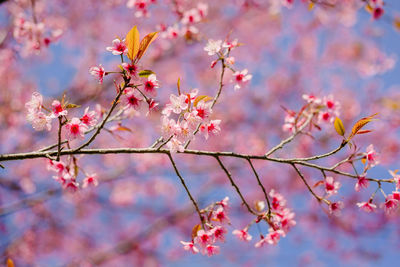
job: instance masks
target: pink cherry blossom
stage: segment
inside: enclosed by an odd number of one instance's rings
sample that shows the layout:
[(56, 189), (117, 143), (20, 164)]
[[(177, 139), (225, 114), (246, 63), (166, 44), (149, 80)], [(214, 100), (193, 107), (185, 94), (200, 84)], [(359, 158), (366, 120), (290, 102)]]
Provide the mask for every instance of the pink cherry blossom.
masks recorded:
[(204, 120), (208, 119), (210, 115), (212, 112), (211, 105), (212, 107), (212, 102), (206, 102), (202, 100), (198, 102), (196, 107), (195, 109), (197, 112), (197, 116)]
[(34, 112), (32, 113), (39, 112), (40, 112), (42, 107), (43, 99), (42, 95), (40, 93), (36, 92), (35, 91), (32, 95), (31, 100), (27, 102), (26, 101), (25, 108), (30, 112)]
[(235, 85), (234, 88), (236, 90), (241, 88), (252, 79), (252, 75), (250, 74), (248, 74), (248, 70), (246, 69), (245, 69), (241, 71), (235, 71), (237, 72), (233, 73)]
[(211, 56), (215, 55), (216, 54), (221, 51), (222, 45), (222, 40), (220, 40), (214, 41), (213, 39), (209, 39), (207, 44), (204, 48), (204, 51), (208, 52), (208, 55)]
[(206, 140), (207, 138), (208, 140), (209, 134), (211, 134), (216, 135), (220, 133), (221, 130), (219, 124), (220, 126), (221, 120), (211, 120), (208, 124), (204, 125), (204, 123), (200, 128), (201, 131), (204, 135)]
[(103, 79), (105, 75), (105, 72), (104, 68), (100, 65), (98, 66), (94, 66), (89, 69), (89, 73), (97, 78), (100, 84), (104, 83), (103, 82)]
[(122, 102), (126, 107), (131, 108), (136, 110), (139, 109), (143, 99), (142, 95), (135, 88), (127, 87), (124, 92), (125, 94), (122, 98)]
[(192, 242), (188, 242), (180, 241), (180, 242), (183, 246), (184, 250), (192, 252), (194, 254), (195, 254), (199, 253), (199, 249), (194, 245), (193, 240)]
[(357, 203), (357, 205), (358, 207), (366, 212), (372, 212), (376, 209), (376, 205), (372, 203), (371, 199), (370, 201), (366, 202), (361, 202)]
[(212, 238), (213, 234), (211, 232), (207, 231), (207, 232), (202, 229), (197, 232), (197, 236), (194, 239), (196, 244), (199, 244), (203, 249), (212, 243)]
[(243, 229), (241, 230), (235, 230), (231, 233), (233, 234), (238, 238), (243, 241), (249, 242), (252, 238), (252, 236), (248, 233), (247, 229)]
[(69, 113), (68, 112), (61, 104), (58, 100), (54, 100), (52, 104), (52, 108), (53, 114), (52, 112), (52, 117), (56, 118), (61, 116), (65, 116)]
[(369, 184), (369, 182), (366, 178), (365, 174), (360, 176), (357, 179), (357, 183), (355, 185), (355, 191), (359, 192), (360, 190), (360, 189), (364, 188), (368, 188)]
[(220, 252), (220, 247), (218, 246), (211, 245), (207, 245), (205, 249), (207, 254), (207, 256), (210, 256), (208, 257), (219, 254)]
[(399, 190), (400, 188), (400, 174), (397, 174), (397, 170), (395, 171), (393, 171), (389, 170), (389, 172), (393, 178), (393, 180), (396, 186), (396, 189)]
[(87, 127), (86, 125), (82, 123), (80, 119), (75, 117), (76, 118), (72, 118), (65, 126), (65, 127), (67, 131), (67, 138), (70, 140), (72, 140), (78, 138), (84, 139), (84, 133), (87, 129)]
[(97, 121), (96, 116), (97, 118), (97, 115), (95, 111), (89, 111), (89, 107), (87, 107), (84, 112), (84, 114), (80, 119), (82, 123), (89, 127), (96, 125)]
[(391, 194), (389, 194), (386, 198), (385, 202), (382, 205), (382, 206), (387, 214), (389, 214), (396, 210), (399, 205), (399, 200), (398, 200)]
[(106, 50), (112, 52), (113, 55), (118, 55), (127, 54), (128, 50), (125, 43), (125, 40), (115, 39), (112, 42), (112, 46), (106, 48)]
[(329, 205), (329, 212), (334, 215), (337, 216), (339, 216), (341, 212), (342, 208), (343, 210), (344, 205), (342, 201), (337, 201), (339, 202), (331, 202)]
[(136, 77), (138, 69), (136, 65), (134, 64), (132, 64), (124, 62), (124, 63), (121, 64), (123, 68), (129, 75), (129, 76)]
[(97, 175), (95, 174), (90, 174), (85, 177), (83, 181), (82, 188), (85, 188), (90, 186), (93, 187), (97, 187), (99, 183), (97, 177)]
[(221, 226), (216, 226), (210, 231), (213, 233), (215, 240), (216, 241), (225, 242), (225, 234), (227, 233), (227, 229), (225, 227)]
[(147, 79), (144, 83), (144, 87), (145, 91), (153, 96), (157, 95), (156, 94), (156, 88), (159, 88), (159, 84), (155, 74), (150, 74)]
[(374, 146), (371, 144), (367, 147), (366, 152), (366, 157), (368, 164), (368, 166), (373, 167), (380, 163), (379, 157), (378, 153), (374, 150)]
[(341, 185), (340, 182), (336, 181), (334, 181), (334, 178), (330, 176), (329, 176), (325, 178), (325, 189), (328, 196), (335, 194), (337, 194), (338, 190), (339, 189)]
[(41, 131), (45, 129), (47, 129), (49, 132), (51, 129), (51, 123), (52, 119), (51, 116), (48, 116), (46, 115), (42, 112), (29, 112), (27, 115), (27, 121), (31, 123), (34, 130), (35, 129), (37, 131)]
[(225, 211), (223, 207), (219, 207), (214, 213), (213, 220), (217, 221), (221, 223), (229, 223), (229, 218), (227, 216)]

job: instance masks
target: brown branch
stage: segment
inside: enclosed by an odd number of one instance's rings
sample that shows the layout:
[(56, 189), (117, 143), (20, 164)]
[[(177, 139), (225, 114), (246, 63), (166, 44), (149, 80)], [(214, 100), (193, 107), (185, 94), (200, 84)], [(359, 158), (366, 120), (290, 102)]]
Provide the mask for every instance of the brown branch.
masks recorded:
[(224, 171), (230, 181), (232, 186), (233, 186), (240, 197), (243, 203), (246, 207), (248, 211), (254, 215), (258, 216), (258, 214), (254, 212), (244, 198), (241, 192), (240, 191), (239, 187), (235, 184), (231, 175), (224, 165), (223, 164), (219, 157), (220, 156), (215, 156), (215, 157), (223, 171)]
[(325, 203), (329, 204), (329, 202), (327, 202), (327, 200), (317, 195), (316, 194), (312, 189), (301, 172), (300, 171), (296, 166), (295, 164), (291, 164), (302, 180), (311, 194), (316, 198), (318, 202), (324, 201)]
[(175, 171), (181, 182), (181, 183), (185, 189), (187, 194), (192, 202), (199, 216), (199, 217), (204, 229), (204, 219), (199, 208), (197, 203), (191, 194), (183, 178), (177, 168), (176, 164), (171, 155), (171, 153), (167, 153), (168, 156)]
[(261, 182), (261, 181), (258, 174), (255, 169), (252, 163), (250, 158), (247, 158), (247, 160), (255, 176), (260, 187), (261, 187), (268, 205), (268, 215), (272, 214), (271, 213), (271, 206), (268, 195), (265, 188)]

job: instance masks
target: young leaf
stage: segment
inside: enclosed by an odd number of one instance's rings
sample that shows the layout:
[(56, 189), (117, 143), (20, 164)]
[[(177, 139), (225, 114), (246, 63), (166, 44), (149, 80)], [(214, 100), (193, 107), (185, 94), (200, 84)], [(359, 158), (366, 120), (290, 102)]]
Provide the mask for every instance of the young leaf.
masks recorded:
[(195, 238), (197, 236), (197, 232), (202, 228), (200, 224), (195, 225), (192, 229), (192, 238)]
[(15, 266), (13, 260), (9, 258), (8, 258), (6, 263), (6, 267), (14, 267)]
[(334, 123), (334, 127), (336, 131), (340, 136), (344, 136), (345, 133), (345, 129), (343, 124), (340, 118), (336, 117)]
[(158, 32), (154, 32), (145, 36), (142, 41), (141, 41), (139, 50), (137, 56), (137, 58), (139, 61), (144, 54), (148, 48), (151, 43), (157, 38)]
[(67, 110), (68, 109), (82, 107), (79, 105), (70, 103), (66, 105)]
[(138, 31), (136, 26), (134, 26), (128, 33), (126, 36), (126, 44), (128, 49), (128, 53), (127, 54), (128, 58), (134, 61), (139, 51), (140, 44), (139, 40), (140, 41), (139, 31)]
[(197, 96), (193, 103), (194, 106), (196, 107), (199, 102), (202, 101), (206, 102), (211, 100), (214, 99), (206, 95), (199, 95), (201, 96)]
[[(370, 122), (374, 120), (376, 120), (372, 118), (374, 117), (378, 114), (377, 113), (372, 115), (361, 119), (357, 121), (354, 125), (352, 129), (352, 131), (348, 139), (349, 140), (361, 131), (362, 128)], [(366, 132), (362, 132), (360, 133), (364, 133)]]
[(151, 75), (151, 74), (155, 74), (153, 71), (149, 70), (143, 70), (138, 73), (139, 77), (147, 77)]

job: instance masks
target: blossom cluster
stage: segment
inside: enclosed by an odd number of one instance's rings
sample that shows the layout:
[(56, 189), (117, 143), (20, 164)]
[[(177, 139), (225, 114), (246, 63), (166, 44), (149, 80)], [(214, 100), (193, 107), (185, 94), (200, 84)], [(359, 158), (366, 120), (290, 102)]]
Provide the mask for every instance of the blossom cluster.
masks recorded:
[[(16, 2), (11, 4), (14, 6), (10, 9), (14, 13), (13, 26), (13, 36), (18, 43), (22, 45), (20, 49), (21, 55), (26, 56), (33, 54), (39, 54), (42, 49), (57, 41), (62, 36), (63, 32), (61, 28), (47, 24), (45, 24), (45, 21), (40, 19), (42, 14), (43, 10), (38, 8), (27, 8), (25, 3), (18, 1), (14, 1)], [(36, 4), (44, 4), (39, 1), (38, 0)], [(31, 13), (26, 11), (31, 9)]]
[(227, 232), (226, 225), (231, 223), (227, 213), (229, 207), (228, 204), (229, 198), (225, 197), (224, 199), (211, 205), (204, 210), (204, 214), (205, 222), (203, 222), (203, 225), (196, 225), (193, 229), (192, 235), (192, 239), (190, 242), (180, 241), (184, 249), (193, 253), (196, 254), (200, 252), (205, 255), (212, 256), (218, 254), (220, 251), (220, 247), (214, 244), (218, 242), (225, 242), (225, 236)]
[[(190, 93), (177, 95), (171, 94), (169, 100), (169, 102), (162, 111), (162, 123), (161, 130), (163, 139), (168, 141), (167, 146), (172, 152), (183, 151), (185, 143), (194, 139), (195, 132), (199, 129), (207, 140), (210, 134), (219, 134), (221, 120), (211, 120), (210, 116), (212, 113), (212, 101), (208, 98), (210, 97), (198, 96), (198, 89), (193, 89)], [(179, 117), (177, 119), (171, 118), (171, 116)]]
[(313, 121), (313, 125), (317, 126), (323, 123), (333, 123), (335, 117), (340, 116), (340, 108), (341, 106), (339, 102), (334, 100), (333, 96), (329, 95), (322, 98), (319, 98), (313, 95), (304, 94), (302, 97), (307, 102), (301, 115), (291, 110), (286, 110), (286, 115), (284, 121), (283, 130), (294, 133), (298, 128), (306, 122), (308, 116), (313, 116), (317, 119)]
[(268, 214), (269, 211), (257, 220), (256, 223), (262, 219), (268, 223), (269, 227), (268, 232), (265, 236), (262, 233), (260, 236), (261, 240), (258, 241), (255, 245), (256, 248), (262, 247), (264, 244), (276, 245), (279, 241), (281, 237), (285, 237), (292, 227), (296, 225), (296, 221), (294, 220), (295, 214), (292, 210), (286, 207), (286, 199), (279, 193), (272, 189), (269, 194), (271, 201), (271, 210)]
[(248, 70), (246, 69), (239, 71), (234, 70), (233, 66), (235, 63), (235, 58), (232, 56), (230, 56), (230, 52), (235, 48), (241, 45), (236, 38), (232, 41), (224, 40), (226, 41), (209, 39), (207, 45), (203, 48), (208, 54), (210, 56), (218, 55), (218, 59), (211, 62), (211, 69), (216, 65), (219, 60), (224, 60), (223, 65), (233, 72), (233, 78), (232, 80), (235, 84), (234, 89), (237, 90), (241, 88), (245, 85), (252, 79), (252, 75), (248, 73)]
[(186, 10), (178, 1), (174, 1), (176, 13), (179, 18), (177, 22), (172, 25), (168, 26), (164, 24), (160, 24), (158, 27), (160, 31), (160, 36), (165, 39), (175, 39), (180, 36), (184, 37), (188, 40), (193, 40), (200, 30), (195, 26), (203, 20), (204, 20), (208, 13), (208, 5), (204, 3), (198, 3), (196, 7)]
[(66, 135), (69, 141), (78, 138), (84, 138), (85, 131), (96, 124), (99, 115), (94, 111), (89, 111), (89, 106), (85, 109), (84, 113), (80, 118), (76, 117), (69, 119), (67, 118), (68, 112), (68, 108), (71, 108), (75, 106), (64, 102), (64, 98), (61, 102), (58, 100), (53, 100), (50, 108), (46, 108), (43, 104), (43, 97), (39, 92), (34, 92), (32, 95), (31, 100), (26, 103), (25, 106), (27, 110), (27, 121), (31, 123), (33, 128), (38, 131), (46, 130), (50, 131), (52, 127), (51, 121), (55, 118), (59, 118), (63, 121), (62, 123), (67, 130)]
[[(53, 178), (61, 184), (64, 189), (74, 193), (79, 188), (79, 184), (77, 181), (77, 177), (78, 173), (77, 168), (72, 157), (69, 157), (69, 162), (66, 163), (62, 161), (49, 160), (48, 164), (47, 166), (48, 170), (55, 172)], [(91, 186), (96, 187), (98, 183), (97, 175), (93, 173), (94, 174), (86, 174), (86, 176), (83, 180), (81, 187), (84, 188)]]

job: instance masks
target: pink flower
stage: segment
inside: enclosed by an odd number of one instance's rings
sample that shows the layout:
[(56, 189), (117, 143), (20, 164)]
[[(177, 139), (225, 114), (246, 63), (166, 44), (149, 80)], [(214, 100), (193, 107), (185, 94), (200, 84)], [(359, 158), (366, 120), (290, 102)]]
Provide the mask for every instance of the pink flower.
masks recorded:
[(271, 200), (272, 208), (275, 210), (280, 210), (286, 205), (286, 201), (282, 195), (278, 193), (276, 193), (274, 189), (271, 189), (269, 196), (273, 199)]
[(368, 162), (368, 166), (373, 167), (378, 164), (379, 164), (379, 157), (378, 153), (374, 150), (374, 148), (372, 144), (371, 144), (367, 147), (366, 152), (366, 158)]
[(130, 64), (125, 62), (121, 64), (124, 70), (126, 70), (126, 72), (130, 75), (128, 76), (132, 76), (136, 77), (137, 73), (137, 66), (133, 64)]
[(335, 182), (333, 177), (329, 176), (325, 178), (325, 189), (328, 196), (330, 195), (337, 194), (338, 191), (337, 191), (340, 187), (341, 186), (340, 182)]
[(231, 233), (233, 234), (238, 238), (243, 241), (246, 241), (247, 242), (251, 240), (252, 238), (252, 237), (247, 231), (247, 229), (242, 229), (244, 230), (235, 230)]
[(32, 95), (31, 100), (27, 102), (26, 101), (25, 108), (30, 112), (34, 112), (32, 113), (39, 112), (40, 112), (42, 107), (43, 98), (41, 94), (37, 92), (34, 92)]
[(343, 202), (339, 201), (337, 202), (333, 202), (329, 204), (329, 212), (332, 214), (336, 216), (340, 215), (341, 210), (342, 210), (344, 205)]
[(218, 226), (214, 227), (211, 231), (211, 233), (213, 233), (215, 240), (218, 241), (225, 242), (225, 235), (227, 231), (226, 228), (225, 228), (221, 226)]
[(215, 55), (216, 54), (221, 50), (222, 46), (222, 40), (219, 40), (215, 41), (211, 39), (209, 39), (207, 44), (204, 48), (204, 51), (208, 52), (208, 55), (211, 56)]
[(167, 144), (167, 146), (171, 153), (176, 153), (177, 151), (182, 152), (184, 151), (184, 147), (182, 142), (177, 139), (179, 138), (173, 137)]
[(80, 119), (75, 117), (76, 118), (73, 118), (67, 123), (65, 127), (67, 130), (67, 138), (70, 140), (72, 140), (76, 138), (84, 138), (84, 133), (87, 129), (87, 127), (86, 125), (82, 123)]
[(217, 204), (222, 206), (225, 210), (228, 209), (228, 205), (229, 197), (225, 197), (224, 199), (217, 203)]
[(219, 125), (220, 125), (221, 120), (213, 120), (208, 123), (209, 124), (203, 125), (205, 124), (201, 125), (200, 129), (203, 133), (205, 137), (205, 139), (208, 139), (210, 133), (215, 135), (219, 134), (221, 130)]
[(65, 181), (64, 185), (64, 189), (72, 193), (76, 192), (77, 191), (79, 187), (79, 183), (77, 183), (74, 179), (70, 179), (72, 180)]
[(188, 242), (180, 241), (180, 242), (183, 246), (184, 250), (189, 251), (190, 251), (194, 254), (197, 254), (199, 251), (200, 250), (196, 247), (195, 246), (193, 242)]
[(66, 116), (68, 113), (68, 111), (62, 107), (61, 103), (57, 100), (54, 100), (52, 104), (52, 108), (53, 114), (52, 112), (52, 117), (55, 118), (62, 116)]
[(212, 112), (211, 108), (212, 102), (206, 102), (202, 100), (198, 102), (197, 105), (195, 109), (197, 112), (197, 116), (204, 120), (208, 118)]
[(363, 202), (357, 203), (357, 205), (358, 207), (366, 212), (372, 212), (376, 209), (376, 205), (372, 203), (372, 200), (371, 200), (367, 202)]
[(112, 41), (112, 45), (111, 47), (107, 47), (106, 50), (112, 52), (113, 55), (116, 55), (127, 54), (128, 50), (125, 43), (125, 40), (115, 39)]
[(219, 246), (207, 245), (206, 249), (205, 249), (207, 254), (209, 257), (214, 255), (219, 254), (220, 250), (220, 247)]
[(103, 67), (100, 64), (97, 68), (97, 66), (92, 67), (89, 69), (89, 73), (94, 76), (98, 79), (100, 84), (103, 83), (103, 79), (105, 75), (105, 71)]
[(191, 9), (185, 12), (184, 13), (181, 21), (182, 23), (183, 24), (191, 24), (195, 23), (200, 22), (202, 17), (197, 9)]
[(177, 114), (179, 114), (183, 111), (181, 110), (186, 110), (188, 106), (188, 103), (186, 103), (187, 96), (183, 95), (178, 96), (171, 94), (170, 97), (170, 103), (168, 103), (164, 109), (163, 108), (162, 114), (168, 116), (173, 112)]
[(391, 194), (387, 196), (386, 199), (385, 203), (382, 204), (382, 206), (387, 214), (389, 214), (395, 210), (398, 206), (399, 202), (399, 200), (395, 199), (393, 195)]
[(83, 181), (82, 188), (85, 188), (89, 186), (96, 187), (98, 186), (98, 182), (97, 175), (95, 174), (90, 174), (92, 175), (88, 175)]
[(212, 233), (204, 231), (203, 229), (202, 229), (197, 232), (197, 236), (194, 239), (197, 245), (198, 244), (203, 248), (212, 243)]
[(147, 93), (149, 93), (154, 96), (156, 95), (156, 88), (159, 88), (159, 84), (155, 74), (152, 74), (148, 76), (147, 81), (144, 82), (144, 88)]
[(304, 94), (303, 93), (302, 98), (305, 100), (309, 103), (311, 103), (320, 104), (322, 100), (321, 99), (316, 97), (317, 96)]
[(400, 192), (396, 191), (393, 191), (392, 194), (393, 197), (392, 198), (397, 200), (400, 201)]
[(89, 111), (89, 107), (88, 106), (85, 110), (84, 115), (80, 118), (81, 122), (89, 127), (96, 125), (97, 121), (96, 116), (96, 112), (94, 111)]
[(256, 243), (255, 246), (257, 248), (259, 248), (263, 246), (267, 241), (263, 236), (261, 236), (261, 240)]
[(359, 192), (360, 190), (360, 189), (364, 188), (368, 188), (369, 184), (369, 181), (366, 179), (365, 174), (363, 175), (358, 177), (358, 180), (356, 184), (355, 185), (355, 191)]
[(224, 42), (222, 46), (222, 47), (227, 48), (232, 50), (234, 48), (238, 46), (239, 46), (238, 41), (236, 38), (235, 40), (231, 41), (226, 41), (228, 40), (224, 41)]
[(270, 228), (269, 231), (270, 231), (265, 238), (267, 243), (268, 243), (272, 245), (276, 245), (279, 241), (281, 236), (283, 236), (286, 234), (281, 230), (274, 230)]
[(51, 117), (46, 115), (42, 112), (29, 112), (27, 115), (27, 121), (31, 123), (34, 130), (35, 129), (37, 131), (41, 131), (45, 129), (47, 129), (49, 132), (51, 129), (51, 123), (52, 119)]
[(233, 74), (235, 81), (236, 85), (234, 87), (235, 90), (239, 89), (245, 84), (252, 79), (252, 75), (251, 74), (247, 74), (249, 70), (245, 69), (241, 71), (242, 72), (237, 71)]
[(125, 95), (122, 99), (123, 104), (129, 108), (138, 109), (143, 99), (142, 96), (139, 91), (133, 88), (129, 87), (124, 90)]
[(214, 213), (213, 220), (218, 221), (221, 223), (229, 223), (229, 219), (226, 214), (223, 207), (219, 207)]

